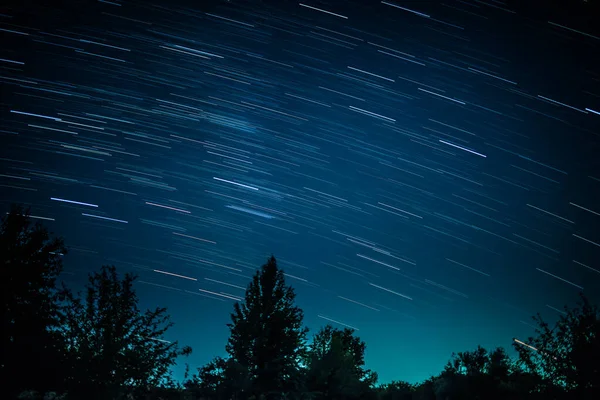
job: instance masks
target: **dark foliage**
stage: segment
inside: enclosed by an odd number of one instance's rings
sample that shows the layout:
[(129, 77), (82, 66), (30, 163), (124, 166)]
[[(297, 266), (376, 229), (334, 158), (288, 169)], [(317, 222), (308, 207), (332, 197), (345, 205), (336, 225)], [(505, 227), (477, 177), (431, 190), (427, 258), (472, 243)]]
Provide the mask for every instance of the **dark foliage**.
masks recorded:
[(295, 392), (299, 389), (298, 372), (304, 355), (307, 329), (302, 326), (303, 311), (294, 305), (295, 293), (291, 287), (285, 285), (284, 273), (277, 265), (275, 258), (271, 257), (254, 276), (247, 289), (243, 303), (234, 303), (234, 311), (231, 315), (232, 323), (228, 324), (231, 333), (226, 349), (231, 358), (247, 372), (251, 383), (251, 392), (255, 395), (279, 396), (283, 393)]
[[(50, 233), (40, 223), (32, 224), (28, 216), (30, 211), (14, 205), (10, 212), (2, 218), (0, 229), (0, 291), (2, 295), (2, 316), (0, 364), (0, 380), (3, 384), (3, 390), (12, 396), (24, 389), (49, 390), (62, 390), (60, 371), (54, 367), (63, 361), (62, 347), (60, 337), (56, 332), (60, 319), (55, 281), (62, 270), (62, 255), (66, 253), (66, 249), (61, 238), (52, 238)], [(32, 360), (35, 360), (35, 368), (31, 368)]]
[(66, 251), (62, 239), (54, 239), (42, 225), (31, 223), (26, 209), (14, 207), (3, 219), (0, 228), (0, 283), (3, 297), (0, 366), (0, 378), (7, 398), (43, 399), (248, 400), (348, 400), (363, 399), (396, 400), (535, 400), (600, 399), (600, 310), (583, 296), (575, 309), (567, 309), (552, 329), (538, 314), (536, 335), (523, 342), (515, 340), (514, 345), (519, 354), (518, 360), (511, 360), (502, 348), (489, 351), (482, 348), (454, 354), (442, 372), (417, 385), (396, 381), (376, 387), (377, 374), (365, 368), (365, 344), (351, 329), (321, 328), (308, 347), (306, 343), (307, 329), (302, 326), (303, 312), (294, 304), (295, 295), (272, 256), (254, 276), (243, 302), (235, 304), (229, 326), (231, 334), (226, 346), (229, 358), (217, 357), (181, 385), (171, 379), (170, 370), (178, 356), (189, 354), (192, 349), (167, 342), (162, 338), (171, 325), (165, 308), (140, 312), (133, 284), (136, 277), (127, 273), (121, 280), (114, 267), (103, 267), (100, 272), (91, 274), (85, 296), (74, 296), (68, 289), (56, 290), (56, 280), (62, 269), (62, 256)]
[(597, 361), (600, 360), (600, 311), (596, 305), (592, 305), (582, 293), (581, 299), (577, 307), (572, 309), (565, 307), (565, 313), (552, 328), (543, 320), (539, 314), (533, 318), (538, 327), (536, 331), (537, 336), (529, 338), (526, 343), (527, 347), (515, 341), (514, 345), (519, 354), (520, 365), (527, 371), (539, 376), (541, 380), (540, 389), (555, 397), (569, 397), (581, 399), (600, 399), (600, 368)]
[(328, 325), (318, 332), (314, 337), (308, 353), (307, 362), (308, 368), (306, 380), (306, 387), (317, 399), (357, 399), (368, 398), (370, 394), (374, 394), (373, 387), (377, 379), (377, 375), (371, 371), (364, 369), (364, 356), (366, 344), (354, 335), (354, 329), (339, 330)]
[(169, 376), (170, 369), (179, 355), (187, 355), (192, 351), (188, 346), (179, 351), (176, 343), (164, 341), (163, 336), (172, 325), (164, 307), (141, 312), (138, 307), (138, 300), (133, 287), (134, 276), (126, 273), (122, 280), (118, 277), (115, 267), (104, 266), (101, 271), (90, 275), (85, 298), (79, 298), (66, 291), (64, 308), (66, 317), (60, 329), (65, 341), (68, 358), (69, 375), (68, 384), (69, 392), (77, 397), (81, 396), (100, 399), (117, 398), (127, 393), (141, 393), (148, 387), (157, 387), (162, 385)]
[(247, 369), (232, 359), (225, 359), (221, 357), (217, 357), (203, 367), (199, 368), (198, 373), (189, 381), (184, 384), (189, 392), (198, 398), (221, 400), (228, 399), (235, 400), (248, 398), (252, 387), (249, 375)]
[(490, 352), (479, 346), (475, 351), (453, 354), (441, 375), (434, 382), (437, 397), (443, 398), (460, 399), (479, 399), (483, 397), (491, 399), (501, 399), (512, 398), (512, 363), (504, 349), (498, 348)]
[(415, 385), (406, 382), (400, 381), (392, 381), (391, 383), (382, 385), (377, 389), (378, 395), (379, 400), (412, 400), (415, 396), (416, 389)]

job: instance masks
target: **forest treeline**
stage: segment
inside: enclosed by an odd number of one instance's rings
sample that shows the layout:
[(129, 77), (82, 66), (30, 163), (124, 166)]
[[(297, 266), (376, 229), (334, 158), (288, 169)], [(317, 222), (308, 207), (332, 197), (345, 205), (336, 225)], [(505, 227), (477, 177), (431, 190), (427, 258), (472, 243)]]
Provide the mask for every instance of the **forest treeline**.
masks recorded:
[(487, 350), (482, 348), (453, 354), (442, 372), (418, 384), (410, 384), (400, 380), (384, 384), (377, 384), (377, 373), (365, 368), (365, 343), (352, 330), (325, 326), (309, 338), (308, 329), (303, 326), (303, 311), (295, 305), (295, 292), (285, 281), (283, 272), (272, 257), (256, 272), (247, 288), (244, 299), (233, 305), (225, 358), (219, 357), (192, 372), (188, 366), (184, 380), (178, 383), (170, 376), (177, 359), (190, 354), (192, 348), (165, 341), (165, 334), (172, 325), (165, 308), (140, 311), (134, 287), (135, 276), (127, 274), (121, 277), (112, 265), (90, 274), (85, 291), (76, 294), (58, 281), (66, 248), (62, 238), (53, 237), (43, 225), (30, 220), (29, 211), (20, 206), (14, 206), (3, 218), (0, 230), (1, 287), (3, 296), (0, 370), (3, 398), (19, 399), (135, 399), (238, 400), (321, 399), (350, 400), (360, 399), (389, 400), (600, 399), (600, 312), (582, 295), (577, 307), (567, 308), (556, 325), (550, 326), (539, 315), (533, 318), (538, 328), (534, 337), (512, 343), (519, 355), (512, 360), (502, 348)]

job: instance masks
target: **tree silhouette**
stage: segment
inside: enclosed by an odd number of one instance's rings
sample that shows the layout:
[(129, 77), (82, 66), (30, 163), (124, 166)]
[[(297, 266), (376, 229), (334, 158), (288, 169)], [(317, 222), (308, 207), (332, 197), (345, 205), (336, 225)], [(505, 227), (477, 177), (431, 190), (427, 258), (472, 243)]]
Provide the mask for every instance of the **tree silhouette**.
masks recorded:
[(203, 399), (226, 400), (235, 400), (247, 398), (250, 390), (250, 382), (247, 370), (233, 360), (220, 357), (216, 357), (206, 365), (198, 369), (198, 374), (193, 376), (185, 385), (189, 392), (195, 396)]
[(198, 369), (198, 374), (193, 376), (191, 381), (186, 384), (186, 387), (193, 392), (197, 396), (208, 399), (223, 399), (227, 397), (226, 393), (226, 380), (225, 376), (226, 360), (220, 357), (216, 357), (206, 365)]
[(170, 367), (175, 364), (176, 356), (192, 353), (188, 346), (179, 351), (177, 344), (164, 341), (163, 336), (172, 325), (164, 308), (158, 308), (141, 313), (138, 307), (138, 300), (133, 287), (135, 276), (128, 274), (120, 281), (114, 266), (104, 266), (101, 271), (90, 275), (85, 298), (77, 298), (67, 291), (65, 305), (65, 320), (61, 330), (64, 337), (69, 358), (70, 375), (68, 383), (70, 393), (76, 398), (112, 399), (127, 393), (141, 393), (151, 386), (160, 386), (168, 377)]
[[(51, 234), (40, 223), (32, 224), (29, 215), (29, 211), (19, 206), (13, 206), (8, 214), (2, 218), (0, 229), (0, 290), (2, 294), (2, 317), (0, 365), (0, 380), (3, 384), (3, 390), (16, 397), (16, 393), (24, 389), (47, 390), (59, 390), (62, 379), (60, 367), (62, 359), (60, 338), (55, 330), (59, 323), (60, 314), (56, 301), (58, 293), (55, 287), (55, 282), (62, 269), (62, 255), (67, 253), (62, 238), (51, 238)], [(39, 360), (32, 369), (32, 360)]]
[(461, 352), (452, 355), (452, 359), (448, 362), (444, 370), (435, 381), (436, 395), (441, 398), (460, 399), (503, 399), (530, 398), (534, 393), (532, 383), (534, 378), (520, 369), (518, 365), (513, 362), (503, 348), (497, 348), (489, 352), (480, 346), (474, 351)]
[(435, 393), (436, 379), (438, 378), (432, 376), (419, 384), (415, 388), (413, 396), (412, 395), (413, 400), (437, 400)]
[(279, 396), (284, 393), (297, 391), (299, 384), (298, 374), (300, 363), (304, 355), (307, 329), (302, 326), (303, 314), (302, 310), (294, 305), (295, 293), (291, 287), (285, 285), (284, 273), (278, 267), (273, 255), (255, 274), (246, 291), (244, 302), (234, 304), (234, 311), (231, 315), (230, 334), (226, 349), (232, 360), (247, 371), (251, 384), (251, 391), (254, 395)]
[[(255, 273), (242, 303), (235, 303), (229, 326), (231, 334), (226, 347), (229, 358), (217, 357), (181, 386), (171, 378), (170, 369), (179, 355), (188, 355), (192, 349), (164, 340), (164, 335), (172, 325), (164, 308), (140, 312), (133, 284), (136, 277), (127, 273), (121, 280), (114, 267), (106, 267), (91, 275), (84, 295), (75, 296), (66, 288), (56, 290), (56, 280), (62, 269), (62, 255), (67, 252), (61, 238), (54, 238), (40, 223), (32, 224), (27, 210), (15, 205), (0, 223), (0, 286), (3, 300), (0, 364), (0, 377), (6, 397), (28, 399), (121, 399), (127, 396), (148, 400), (159, 399), (247, 400), (314, 399), (350, 400), (359, 399), (401, 400), (493, 400), (600, 399), (600, 309), (583, 296), (575, 309), (565, 308), (565, 313), (552, 328), (538, 314), (534, 319), (538, 326), (535, 336), (524, 342), (513, 341), (519, 357), (515, 363), (502, 348), (489, 351), (482, 348), (454, 354), (441, 373), (417, 385), (396, 381), (373, 388), (378, 376), (364, 367), (365, 344), (352, 329), (341, 329), (325, 326), (314, 337), (310, 347), (306, 347), (307, 329), (302, 326), (303, 312), (294, 304), (295, 293), (285, 282), (284, 275), (273, 256)], [(51, 391), (69, 395), (51, 397)]]
[(488, 361), (488, 352), (483, 348), (478, 346), (476, 350), (471, 352), (465, 352), (453, 353), (451, 359), (446, 365), (440, 376), (435, 383), (436, 391), (436, 395), (441, 398), (454, 398), (475, 399), (482, 395), (482, 390), (485, 386), (484, 378)]
[(510, 358), (503, 348), (497, 348), (489, 352), (480, 346), (474, 351), (461, 352), (452, 355), (452, 359), (448, 362), (440, 375), (432, 380), (436, 399), (461, 399), (465, 400), (476, 399), (531, 399), (555, 399), (560, 397), (563, 392), (554, 388), (550, 391), (548, 387), (541, 391), (543, 381), (537, 373), (523, 369), (522, 364)]
[(343, 331), (328, 325), (315, 335), (307, 357), (308, 368), (306, 385), (309, 391), (320, 394), (320, 398), (329, 399), (356, 399), (363, 398), (368, 394), (373, 392), (372, 387), (377, 379), (377, 375), (369, 370), (364, 369), (364, 356), (366, 344), (354, 335), (354, 330), (346, 328)]
[(416, 390), (415, 386), (407, 382), (401, 381), (393, 381), (389, 383), (379, 386), (378, 391), (378, 398), (381, 400), (412, 400)]
[(512, 343), (519, 354), (519, 361), (526, 370), (540, 376), (542, 381), (541, 390), (554, 394), (566, 391), (571, 398), (586, 399), (600, 399), (600, 366), (598, 362), (600, 358), (600, 311), (596, 305), (592, 305), (582, 293), (576, 308), (570, 309), (565, 306), (565, 315), (561, 315), (558, 321), (552, 329), (538, 314), (533, 318), (538, 326), (535, 337), (530, 337), (524, 345), (516, 341)]

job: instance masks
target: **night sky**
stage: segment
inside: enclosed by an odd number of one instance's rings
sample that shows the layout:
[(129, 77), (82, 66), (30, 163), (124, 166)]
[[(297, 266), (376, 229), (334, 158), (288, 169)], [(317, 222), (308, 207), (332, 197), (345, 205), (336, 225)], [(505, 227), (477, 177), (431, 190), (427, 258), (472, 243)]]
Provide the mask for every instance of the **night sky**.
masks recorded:
[[(600, 299), (600, 39), (597, 7), (589, 2), (420, 1), (136, 1), (49, 1), (13, 1), (0, 15), (1, 58), (0, 197), (3, 214), (14, 201), (31, 206), (31, 215), (67, 241), (64, 279), (72, 288), (82, 288), (88, 273), (107, 263), (140, 276), (136, 285), (142, 308), (167, 306), (175, 325), (165, 339), (193, 346), (194, 354), (186, 360), (194, 368), (225, 354), (229, 315), (255, 271), (273, 253), (295, 291), (311, 334), (324, 324), (353, 327), (367, 344), (367, 367), (378, 371), (381, 383), (396, 379), (417, 382), (439, 372), (453, 351), (473, 350), (477, 345), (510, 347), (513, 338), (525, 339), (534, 332), (530, 317), (538, 311), (552, 323), (581, 290), (596, 302)], [(181, 379), (183, 362), (175, 370)]]

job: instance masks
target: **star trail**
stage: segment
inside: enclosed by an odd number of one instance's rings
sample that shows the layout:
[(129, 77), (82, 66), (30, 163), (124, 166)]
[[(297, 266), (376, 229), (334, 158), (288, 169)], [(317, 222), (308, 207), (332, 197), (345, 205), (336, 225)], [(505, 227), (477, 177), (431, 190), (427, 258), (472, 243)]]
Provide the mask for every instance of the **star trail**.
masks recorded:
[(193, 369), (224, 353), (229, 315), (255, 271), (273, 253), (284, 270), (312, 333), (327, 323), (354, 328), (367, 345), (366, 366), (378, 372), (381, 383), (397, 379), (416, 382), (440, 371), (452, 352), (509, 345), (534, 333), (529, 317), (539, 311), (550, 322), (560, 317), (563, 304), (572, 304), (581, 290), (597, 303), (600, 299), (600, 73), (600, 23), (589, 2), (554, 2), (475, 0), (415, 1), (158, 1), (11, 2), (0, 14), (0, 83), (1, 87), (0, 178), (2, 213), (14, 202), (30, 206), (32, 215), (65, 239), (69, 252), (65, 257), (65, 282), (83, 286), (88, 273), (107, 263), (140, 276), (136, 285), (143, 307), (167, 306), (175, 324), (166, 339), (193, 346), (194, 352), (186, 361)]

